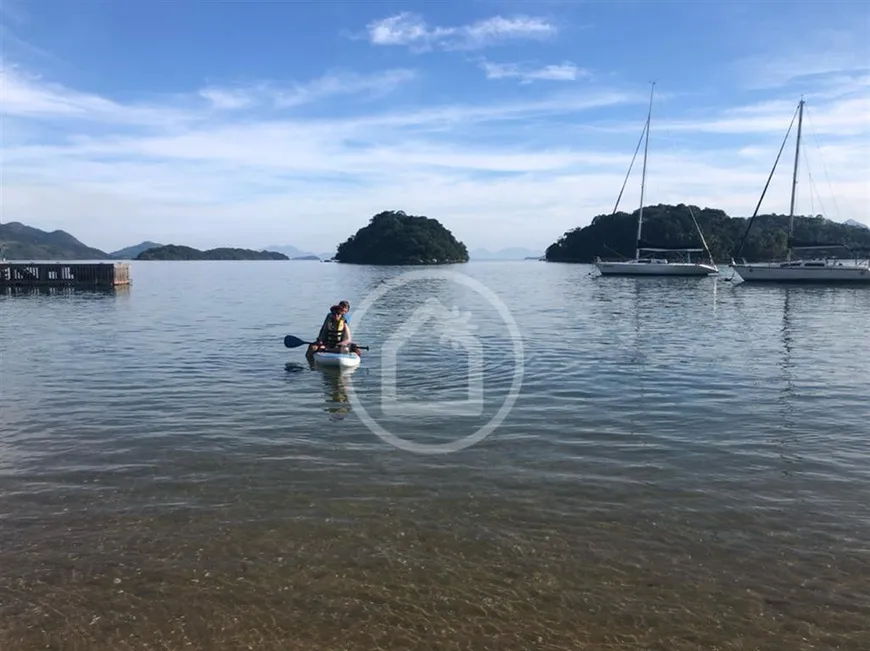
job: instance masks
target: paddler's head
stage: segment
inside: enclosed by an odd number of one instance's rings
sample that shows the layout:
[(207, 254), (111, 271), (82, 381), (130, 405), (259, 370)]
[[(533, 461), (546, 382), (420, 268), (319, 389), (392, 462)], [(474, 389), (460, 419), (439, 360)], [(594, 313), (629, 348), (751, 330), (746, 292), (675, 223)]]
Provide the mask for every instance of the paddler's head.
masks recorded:
[(350, 309), (350, 305), (348, 301), (344, 300), (341, 300), (338, 305), (342, 310), (342, 314), (346, 314), (348, 313)]

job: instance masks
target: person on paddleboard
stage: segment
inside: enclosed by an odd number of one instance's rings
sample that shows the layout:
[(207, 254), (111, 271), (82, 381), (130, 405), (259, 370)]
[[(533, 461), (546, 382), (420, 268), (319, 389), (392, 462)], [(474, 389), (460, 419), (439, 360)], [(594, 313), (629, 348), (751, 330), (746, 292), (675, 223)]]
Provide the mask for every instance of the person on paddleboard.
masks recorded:
[(351, 332), (345, 318), (347, 308), (340, 305), (335, 305), (330, 308), (330, 312), (323, 324), (315, 342), (309, 348), (309, 354), (321, 351), (339, 353), (355, 352), (359, 355), (359, 350), (357, 346), (351, 343)]
[(340, 353), (347, 353), (350, 342), (350, 331), (344, 318), (342, 306), (337, 305), (333, 305), (321, 328), (315, 341), (309, 349), (311, 353), (320, 351)]

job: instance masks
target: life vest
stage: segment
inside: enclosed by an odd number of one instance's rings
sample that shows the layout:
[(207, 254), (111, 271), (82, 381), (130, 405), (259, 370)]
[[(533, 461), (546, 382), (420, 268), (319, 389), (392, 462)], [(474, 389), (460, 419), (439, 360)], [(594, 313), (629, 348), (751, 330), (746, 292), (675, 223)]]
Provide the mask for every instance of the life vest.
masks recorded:
[(336, 317), (332, 315), (327, 317), (326, 330), (326, 345), (329, 347), (336, 347), (342, 339), (345, 326), (345, 322), (342, 316)]

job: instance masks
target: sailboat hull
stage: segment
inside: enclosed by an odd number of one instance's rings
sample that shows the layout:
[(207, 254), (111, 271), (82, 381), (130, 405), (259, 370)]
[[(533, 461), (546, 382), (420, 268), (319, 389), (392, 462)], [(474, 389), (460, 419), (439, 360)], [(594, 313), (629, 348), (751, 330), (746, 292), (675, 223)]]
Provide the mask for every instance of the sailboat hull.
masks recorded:
[(736, 264), (731, 266), (744, 282), (796, 282), (841, 283), (846, 282), (870, 285), (870, 265), (863, 265), (852, 262), (819, 264), (815, 266), (810, 266), (785, 262), (779, 263)]
[(706, 276), (719, 273), (715, 266), (699, 263), (649, 262), (626, 261), (624, 262), (597, 262), (596, 266), (601, 274), (607, 276)]

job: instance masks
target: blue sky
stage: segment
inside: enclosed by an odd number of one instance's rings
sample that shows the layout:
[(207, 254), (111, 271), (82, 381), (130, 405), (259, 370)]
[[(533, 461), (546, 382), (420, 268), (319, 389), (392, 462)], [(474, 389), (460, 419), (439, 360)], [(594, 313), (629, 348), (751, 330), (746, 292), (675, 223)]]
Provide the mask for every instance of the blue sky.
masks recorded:
[[(613, 208), (645, 120), (651, 79), (656, 81), (646, 194), (646, 204), (686, 202), (742, 215), (751, 214), (801, 95), (808, 101), (797, 211), (870, 222), (870, 8), (860, 2), (333, 2), (95, 1), (5, 0), (0, 3), (2, 222), (17, 220), (45, 229), (63, 228), (88, 244), (109, 250), (147, 239), (201, 247), (291, 244), (314, 251), (330, 250), (380, 211), (394, 209), (437, 218), (472, 248), (520, 246), (541, 250), (567, 230)], [(762, 209), (788, 212), (790, 156), (780, 166)], [(619, 207), (634, 211), (639, 200), (639, 164), (633, 173)]]

